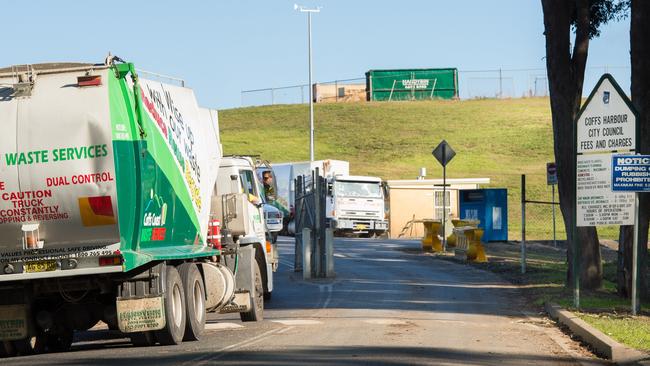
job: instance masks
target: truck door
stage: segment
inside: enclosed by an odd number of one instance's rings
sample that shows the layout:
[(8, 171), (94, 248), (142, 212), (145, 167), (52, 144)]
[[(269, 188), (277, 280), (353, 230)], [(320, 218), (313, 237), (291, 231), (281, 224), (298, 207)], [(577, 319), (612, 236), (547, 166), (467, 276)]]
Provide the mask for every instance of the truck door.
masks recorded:
[[(260, 193), (258, 190), (258, 184), (256, 180), (254, 172), (251, 170), (245, 169), (239, 171), (239, 174), (241, 185), (243, 192), (248, 194), (250, 198), (255, 198), (258, 204), (262, 202)], [(265, 238), (265, 229), (263, 219), (263, 210), (261, 205), (258, 206), (249, 200), (249, 212), (255, 212), (250, 219), (256, 235), (260, 238)]]

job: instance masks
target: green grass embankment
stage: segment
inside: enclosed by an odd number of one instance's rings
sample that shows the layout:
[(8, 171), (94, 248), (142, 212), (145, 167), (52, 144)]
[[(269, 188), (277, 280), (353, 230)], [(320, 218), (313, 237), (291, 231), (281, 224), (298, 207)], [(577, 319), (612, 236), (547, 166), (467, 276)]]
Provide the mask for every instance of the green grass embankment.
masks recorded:
[[(527, 195), (532, 200), (551, 201), (551, 188), (546, 185), (546, 163), (554, 160), (550, 106), (548, 98), (526, 98), (526, 99), (446, 101), (315, 104), (315, 158), (347, 160), (350, 164), (352, 174), (380, 176), (384, 179), (414, 179), (419, 173), (419, 167), (427, 167), (428, 178), (442, 178), (442, 169), (430, 152), (443, 139), (447, 140), (457, 154), (447, 167), (447, 177), (452, 178), (486, 177), (491, 179), (490, 187), (508, 188), (510, 239), (521, 239), (521, 213), (520, 196), (521, 174), (527, 174)], [(272, 106), (241, 108), (220, 111), (220, 128), (225, 154), (259, 154), (264, 158), (273, 162), (304, 161), (309, 159), (309, 110), (307, 105), (278, 105)], [(527, 237), (531, 239), (553, 239), (550, 205), (537, 205), (527, 207)], [(557, 210), (558, 239), (565, 239), (564, 228), (559, 210)], [(603, 232), (605, 238), (616, 238), (616, 229)]]

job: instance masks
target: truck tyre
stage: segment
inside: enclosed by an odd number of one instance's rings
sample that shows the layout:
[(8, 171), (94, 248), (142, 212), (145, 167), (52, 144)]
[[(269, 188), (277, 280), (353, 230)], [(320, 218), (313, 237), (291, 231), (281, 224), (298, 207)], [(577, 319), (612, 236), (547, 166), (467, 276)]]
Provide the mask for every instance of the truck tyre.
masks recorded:
[(157, 339), (161, 345), (176, 345), (181, 343), (184, 335), (186, 324), (186, 311), (185, 296), (183, 287), (179, 273), (175, 267), (168, 265), (166, 269), (165, 283), (163, 285), (165, 289), (164, 298), (164, 306), (166, 322), (165, 327), (155, 333)]
[(0, 358), (8, 357), (12, 357), (15, 356), (15, 350), (11, 341), (0, 341)]
[(63, 352), (68, 351), (71, 347), (74, 333), (72, 329), (66, 329), (62, 329), (58, 332), (50, 331), (37, 335), (35, 339), (35, 344), (33, 347), (36, 353), (53, 352)]
[(128, 334), (130, 338), (132, 344), (136, 347), (147, 347), (155, 345), (156, 341), (155, 335), (153, 331), (148, 331), (146, 332), (136, 332)]
[(206, 318), (206, 309), (205, 290), (203, 280), (197, 267), (194, 263), (184, 263), (179, 268), (179, 272), (183, 286), (185, 295), (186, 311), (186, 326), (183, 341), (194, 341), (199, 339), (205, 328)]
[(264, 305), (264, 289), (262, 281), (262, 277), (259, 262), (255, 261), (254, 271), (254, 285), (252, 291), (250, 295), (252, 304), (250, 312), (244, 312), (240, 313), (240, 317), (243, 322), (254, 321), (260, 321), (263, 319)]
[(24, 339), (11, 341), (12, 346), (14, 355), (22, 356), (31, 355), (35, 353), (35, 337), (29, 337)]
[(266, 301), (270, 301), (272, 298), (272, 292), (266, 292), (265, 290), (264, 295), (264, 300)]

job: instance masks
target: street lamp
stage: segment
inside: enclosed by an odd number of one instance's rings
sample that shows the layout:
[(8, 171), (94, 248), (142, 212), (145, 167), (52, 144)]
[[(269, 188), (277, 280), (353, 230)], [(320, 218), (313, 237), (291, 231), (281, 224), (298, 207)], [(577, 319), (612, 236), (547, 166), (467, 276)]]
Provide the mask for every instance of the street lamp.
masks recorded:
[(309, 76), (309, 95), (310, 117), (310, 161), (313, 162), (314, 160), (314, 129), (313, 106), (313, 99), (312, 76), (312, 60), (311, 37), (311, 19), (312, 13), (319, 13), (321, 8), (322, 7), (311, 8), (307, 8), (294, 3), (294, 10), (300, 11), (302, 13), (307, 13), (308, 17), (308, 42)]

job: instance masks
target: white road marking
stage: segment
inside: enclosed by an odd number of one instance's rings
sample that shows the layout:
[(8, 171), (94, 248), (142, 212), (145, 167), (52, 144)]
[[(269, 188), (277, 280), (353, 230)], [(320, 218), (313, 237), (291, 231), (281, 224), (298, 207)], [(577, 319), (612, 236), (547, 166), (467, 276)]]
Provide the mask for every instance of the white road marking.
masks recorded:
[(382, 325), (404, 325), (409, 324), (405, 321), (396, 319), (386, 318), (378, 318), (376, 319), (367, 319), (363, 320), (363, 322), (371, 324)]
[(290, 330), (296, 328), (292, 326), (289, 327), (285, 328), (284, 328), (280, 331), (276, 333), (278, 334), (282, 334)]
[(302, 325), (314, 325), (323, 324), (323, 322), (315, 320), (303, 319), (280, 319), (276, 320), (271, 320), (271, 322), (279, 323), (280, 324), (293, 326)]
[(321, 285), (320, 284), (319, 289), (321, 293), (325, 291), (327, 291), (327, 296), (324, 302), (322, 307), (323, 309), (327, 308), (331, 300), (332, 294), (332, 284), (328, 284), (326, 285)]
[(204, 326), (206, 330), (221, 330), (232, 329), (243, 328), (244, 326), (234, 323), (208, 323)]
[(207, 364), (211, 361), (217, 360), (222, 357), (230, 351), (234, 349), (238, 348), (242, 346), (248, 346), (262, 341), (272, 334), (278, 332), (283, 329), (279, 328), (273, 329), (257, 336), (222, 348), (216, 351), (206, 355), (201, 356), (185, 362), (184, 361), (183, 365), (191, 366), (190, 365), (194, 366), (198, 364), (201, 365)]
[(293, 268), (294, 263), (293, 263), (289, 261), (281, 260), (279, 260), (279, 263), (284, 265), (290, 268)]

